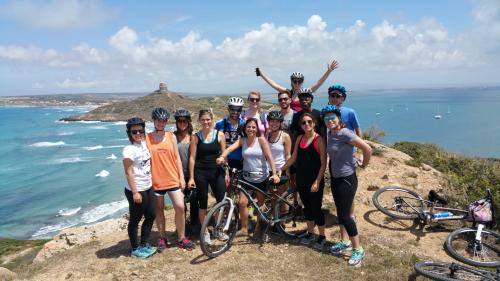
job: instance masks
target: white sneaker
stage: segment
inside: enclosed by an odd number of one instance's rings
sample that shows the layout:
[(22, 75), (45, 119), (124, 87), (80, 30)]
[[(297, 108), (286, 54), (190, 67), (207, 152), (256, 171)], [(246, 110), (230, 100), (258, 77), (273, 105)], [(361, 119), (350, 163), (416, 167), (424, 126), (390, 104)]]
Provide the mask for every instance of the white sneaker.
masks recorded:
[(209, 245), (211, 244), (210, 233), (207, 231), (206, 231), (203, 236), (203, 240), (205, 244)]

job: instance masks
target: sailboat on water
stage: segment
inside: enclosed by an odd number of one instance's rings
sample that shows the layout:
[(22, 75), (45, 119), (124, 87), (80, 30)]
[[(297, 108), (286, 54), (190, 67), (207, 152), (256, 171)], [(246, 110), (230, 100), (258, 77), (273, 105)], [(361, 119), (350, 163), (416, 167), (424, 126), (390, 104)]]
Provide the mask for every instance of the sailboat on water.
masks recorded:
[(448, 106), (448, 110), (447, 110), (446, 114), (451, 114), (450, 107), (451, 106)]
[(439, 112), (439, 105), (438, 105), (437, 109), (437, 113), (438, 114), (434, 115), (434, 119), (441, 119), (442, 117), (442, 116)]

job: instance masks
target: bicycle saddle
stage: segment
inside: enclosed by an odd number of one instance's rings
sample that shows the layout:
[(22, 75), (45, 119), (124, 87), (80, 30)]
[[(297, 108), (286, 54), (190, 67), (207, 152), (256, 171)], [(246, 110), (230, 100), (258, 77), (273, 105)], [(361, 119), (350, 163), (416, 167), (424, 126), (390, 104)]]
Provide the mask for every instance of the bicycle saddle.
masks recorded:
[(447, 205), (447, 200), (445, 199), (436, 192), (437, 191), (431, 190), (428, 195), (428, 200), (432, 202), (437, 203), (444, 205)]

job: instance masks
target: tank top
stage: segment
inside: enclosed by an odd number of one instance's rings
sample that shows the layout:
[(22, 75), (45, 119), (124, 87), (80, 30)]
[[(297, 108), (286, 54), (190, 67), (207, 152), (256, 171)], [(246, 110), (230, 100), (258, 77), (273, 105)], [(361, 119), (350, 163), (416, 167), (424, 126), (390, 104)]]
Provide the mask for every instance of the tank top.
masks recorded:
[(201, 131), (196, 134), (198, 140), (196, 154), (195, 169), (213, 169), (217, 168), (216, 161), (217, 157), (221, 155), (220, 145), (218, 141), (218, 131), (212, 129), (212, 138), (209, 142), (205, 143), (203, 136)]
[(302, 111), (302, 108), (298, 99), (296, 100), (292, 100), (291, 104), (290, 105), (291, 109), (297, 112)]
[(180, 186), (179, 172), (177, 166), (177, 151), (175, 151), (173, 144), (174, 134), (170, 132), (166, 132), (163, 140), (159, 142), (155, 140), (152, 133), (147, 133), (146, 142), (151, 155), (151, 170), (153, 186), (153, 190), (162, 190), (174, 188)]
[(266, 159), (264, 155), (258, 139), (257, 137), (252, 145), (253, 146), (248, 146), (248, 140), (245, 136), (242, 140), (243, 167), (243, 170), (246, 171), (258, 172), (262, 174), (253, 174), (243, 177), (248, 181), (254, 183), (260, 183), (264, 181), (269, 175), (269, 170)]
[(276, 142), (271, 142), (270, 139), (270, 134), (268, 137), (268, 141), (273, 159), (274, 159), (276, 170), (280, 170), (284, 165), (286, 161), (285, 160), (285, 150), (283, 138), (283, 133), (284, 132), (280, 131), (279, 136)]
[(301, 138), (300, 137), (297, 153), (297, 160), (295, 164), (297, 172), (296, 175), (296, 179), (297, 187), (310, 187), (316, 178), (321, 167), (321, 161), (320, 156), (318, 152), (315, 147), (314, 143), (318, 141), (319, 135), (316, 136), (311, 143), (307, 145), (303, 143), (303, 134)]
[(179, 154), (182, 164), (184, 176), (187, 177), (189, 176), (188, 168), (189, 158), (189, 151), (190, 143), (183, 143), (177, 142)]

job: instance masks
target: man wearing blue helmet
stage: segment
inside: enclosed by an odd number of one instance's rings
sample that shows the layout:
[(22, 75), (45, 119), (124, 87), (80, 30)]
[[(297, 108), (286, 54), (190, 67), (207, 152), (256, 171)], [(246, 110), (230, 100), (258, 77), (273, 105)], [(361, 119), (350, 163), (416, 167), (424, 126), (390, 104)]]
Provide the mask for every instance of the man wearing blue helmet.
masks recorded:
[(329, 100), (329, 104), (335, 105), (336, 107), (340, 109), (342, 122), (347, 126), (347, 128), (355, 132), (358, 137), (362, 137), (362, 133), (358, 119), (356, 114), (354, 110), (350, 108), (342, 106), (346, 99), (346, 89), (341, 85), (337, 84), (332, 86), (328, 89)]

